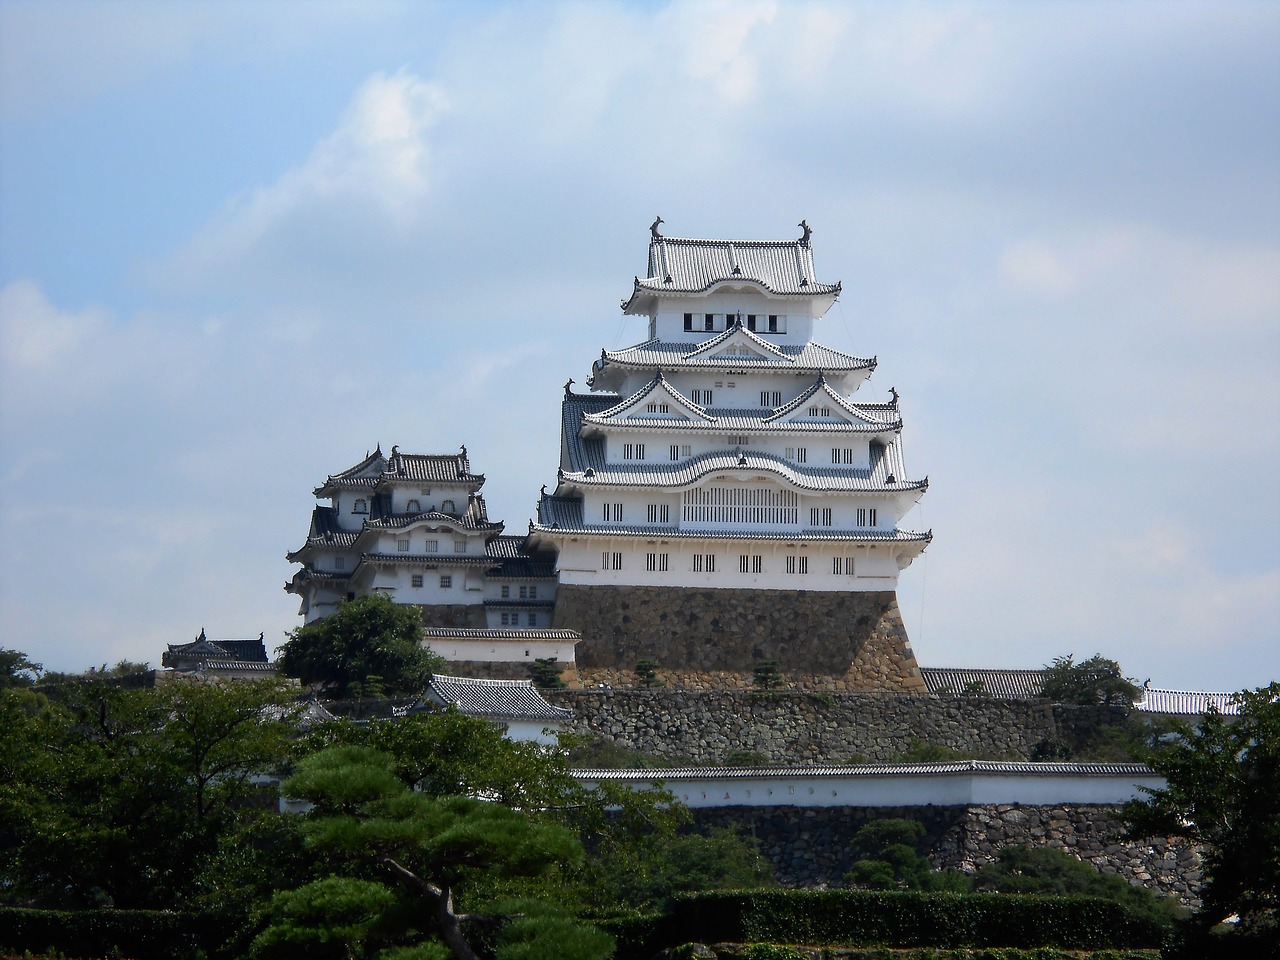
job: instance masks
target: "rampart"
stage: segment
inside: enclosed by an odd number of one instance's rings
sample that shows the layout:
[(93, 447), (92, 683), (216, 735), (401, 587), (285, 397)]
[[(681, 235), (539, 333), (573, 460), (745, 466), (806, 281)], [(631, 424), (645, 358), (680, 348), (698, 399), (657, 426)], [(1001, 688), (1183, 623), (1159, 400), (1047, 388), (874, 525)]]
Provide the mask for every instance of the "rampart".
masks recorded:
[(720, 589), (560, 584), (557, 593), (553, 626), (579, 630), (583, 638), (575, 653), (583, 683), (628, 686), (634, 682), (634, 667), (640, 660), (655, 660), (666, 682), (694, 689), (741, 689), (750, 686), (755, 666), (773, 659), (790, 685), (812, 691), (871, 691), (924, 692), (924, 686), (893, 591), (861, 592)]
[(724, 763), (733, 755), (749, 754), (760, 764), (837, 764), (892, 760), (922, 743), (942, 746), (973, 759), (1030, 759), (1036, 743), (1053, 740), (1075, 747), (1087, 741), (1100, 726), (1116, 723), (1126, 715), (1123, 707), (1079, 707), (1045, 701), (967, 697), (946, 698), (896, 694), (811, 693), (792, 690), (765, 692), (598, 688), (547, 693), (551, 700), (576, 712), (570, 730), (671, 762), (699, 765)]

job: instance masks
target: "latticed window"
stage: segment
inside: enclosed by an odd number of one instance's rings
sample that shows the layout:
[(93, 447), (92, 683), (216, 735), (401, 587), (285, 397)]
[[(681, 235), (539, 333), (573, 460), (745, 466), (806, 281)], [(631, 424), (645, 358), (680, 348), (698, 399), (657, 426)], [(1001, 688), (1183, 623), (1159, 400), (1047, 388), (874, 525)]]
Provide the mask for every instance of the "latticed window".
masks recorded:
[(667, 572), (669, 568), (669, 553), (646, 553), (646, 570), (650, 572)]
[(623, 460), (643, 460), (645, 457), (645, 444), (641, 443), (625, 443), (623, 446)]
[(670, 507), (666, 504), (647, 504), (646, 514), (647, 522), (652, 523), (669, 523), (670, 513)]
[(876, 508), (858, 508), (856, 512), (857, 527), (873, 527), (877, 526), (877, 512)]
[(711, 573), (715, 572), (715, 554), (694, 554), (692, 560), (692, 568), (693, 572), (702, 572)]
[(602, 554), (602, 570), (622, 570), (623, 552), (616, 552), (604, 551)]
[(837, 575), (854, 576), (854, 557), (832, 557), (832, 574)]
[(446, 575), (441, 575), (439, 579), (439, 586), (443, 589), (448, 589), (452, 587), (452, 575)]
[(425, 541), (425, 549), (427, 553), (437, 553), (439, 550), (439, 541), (435, 539), (429, 539)]
[(854, 457), (855, 451), (851, 448), (831, 448), (831, 462), (834, 464), (844, 464), (851, 465), (855, 462)]
[(411, 575), (411, 586), (414, 588), (419, 588), (423, 587), (423, 575), (419, 574)]
[(409, 513), (416, 513), (421, 512), (420, 500), (415, 499), (410, 499), (406, 505), (406, 511)]
[(806, 556), (787, 555), (785, 558), (785, 570), (787, 574), (799, 574), (801, 575), (809, 573), (809, 558)]
[(398, 539), (396, 542), (397, 551), (402, 552), (408, 552), (410, 548), (410, 541), (407, 537), (403, 539)]
[(796, 492), (760, 487), (727, 487), (709, 486), (683, 492), (682, 497), (682, 520), (689, 522), (706, 522), (736, 524), (798, 524), (799, 496)]

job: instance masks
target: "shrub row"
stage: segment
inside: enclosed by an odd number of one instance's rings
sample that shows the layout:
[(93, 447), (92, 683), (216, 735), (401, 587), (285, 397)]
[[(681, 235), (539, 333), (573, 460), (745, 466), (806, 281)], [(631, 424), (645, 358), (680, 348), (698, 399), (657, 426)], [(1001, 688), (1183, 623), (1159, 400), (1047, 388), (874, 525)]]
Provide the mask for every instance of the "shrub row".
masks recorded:
[(0, 947), (16, 952), (57, 953), (72, 956), (123, 956), (140, 960), (179, 960), (195, 955), (202, 935), (209, 925), (202, 917), (166, 911), (102, 909), (69, 911), (0, 907)]
[(847, 946), (882, 945), (936, 947), (1054, 947), (1072, 949), (1159, 947), (1167, 938), (1171, 929), (1160, 922), (1134, 914), (1115, 902), (1098, 898), (992, 894), (925, 893), (852, 890), (815, 891), (796, 890), (697, 894), (676, 898), (661, 934), (668, 944), (687, 942), (763, 942)]

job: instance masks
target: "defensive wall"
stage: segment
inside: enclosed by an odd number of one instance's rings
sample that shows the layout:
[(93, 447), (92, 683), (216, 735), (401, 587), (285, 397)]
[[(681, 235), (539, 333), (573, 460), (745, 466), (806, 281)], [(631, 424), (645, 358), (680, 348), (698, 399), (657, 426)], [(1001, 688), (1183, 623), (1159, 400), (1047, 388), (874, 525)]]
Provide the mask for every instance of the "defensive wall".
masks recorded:
[(752, 754), (756, 764), (838, 764), (893, 760), (920, 743), (937, 744), (975, 759), (1030, 759), (1036, 743), (1051, 740), (1078, 747), (1100, 727), (1120, 721), (1126, 713), (1123, 707), (1065, 705), (1036, 700), (798, 691), (792, 689), (766, 692), (663, 689), (596, 689), (546, 692), (550, 700), (575, 712), (566, 729), (677, 764), (724, 764), (732, 755)]
[(840, 886), (851, 865), (850, 842), (861, 826), (876, 819), (897, 818), (917, 820), (926, 828), (921, 850), (935, 867), (971, 872), (992, 861), (1001, 848), (1014, 845), (1051, 846), (1165, 896), (1175, 896), (1187, 906), (1198, 906), (1197, 894), (1203, 878), (1200, 854), (1184, 841), (1160, 837), (1128, 842), (1123, 837), (1124, 826), (1114, 817), (1119, 808), (1111, 805), (986, 805), (964, 806), (854, 807), (723, 807), (694, 810), (695, 823), (699, 828), (730, 827), (754, 838), (784, 886)]
[(583, 638), (575, 653), (583, 684), (633, 685), (635, 664), (642, 660), (656, 661), (666, 682), (694, 689), (741, 689), (750, 686), (755, 665), (774, 659), (790, 685), (810, 691), (887, 691), (923, 693), (925, 689), (893, 591), (838, 592), (560, 584), (556, 598), (553, 627), (579, 630)]

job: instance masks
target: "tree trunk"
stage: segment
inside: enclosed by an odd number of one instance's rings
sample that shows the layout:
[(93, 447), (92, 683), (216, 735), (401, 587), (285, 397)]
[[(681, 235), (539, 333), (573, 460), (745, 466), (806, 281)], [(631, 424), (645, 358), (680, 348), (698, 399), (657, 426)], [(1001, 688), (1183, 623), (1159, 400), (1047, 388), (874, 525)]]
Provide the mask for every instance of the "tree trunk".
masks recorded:
[(401, 865), (390, 857), (384, 857), (382, 862), (400, 881), (414, 890), (426, 901), (433, 914), (437, 931), (452, 952), (455, 960), (480, 960), (463, 935), (461, 925), (462, 917), (454, 912), (452, 894), (450, 888), (442, 888), (423, 879)]

